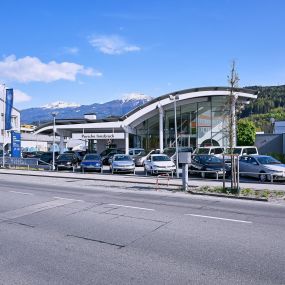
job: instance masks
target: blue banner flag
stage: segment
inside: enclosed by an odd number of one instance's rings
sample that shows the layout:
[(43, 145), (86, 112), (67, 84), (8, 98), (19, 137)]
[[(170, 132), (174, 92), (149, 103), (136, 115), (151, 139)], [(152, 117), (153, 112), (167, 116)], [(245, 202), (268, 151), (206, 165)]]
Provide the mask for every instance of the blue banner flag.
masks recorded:
[(6, 100), (5, 117), (5, 130), (11, 130), (12, 128), (11, 119), (12, 115), (13, 99), (13, 89), (6, 89)]
[(19, 132), (11, 131), (11, 157), (21, 157), (21, 134)]

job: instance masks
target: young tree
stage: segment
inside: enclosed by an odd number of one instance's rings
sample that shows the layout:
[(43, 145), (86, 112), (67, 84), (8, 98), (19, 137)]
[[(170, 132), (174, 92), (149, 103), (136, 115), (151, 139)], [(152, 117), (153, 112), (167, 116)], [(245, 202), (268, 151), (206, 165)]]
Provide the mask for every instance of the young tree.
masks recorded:
[(256, 130), (255, 126), (253, 122), (247, 119), (241, 119), (238, 121), (237, 128), (237, 145), (242, 146), (250, 146), (254, 145), (255, 140)]

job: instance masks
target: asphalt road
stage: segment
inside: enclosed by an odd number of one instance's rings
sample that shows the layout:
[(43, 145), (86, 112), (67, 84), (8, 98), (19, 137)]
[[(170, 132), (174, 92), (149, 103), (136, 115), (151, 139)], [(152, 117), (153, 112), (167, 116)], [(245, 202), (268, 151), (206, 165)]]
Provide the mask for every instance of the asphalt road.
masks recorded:
[(285, 209), (284, 205), (216, 198), (196, 197), (180, 193), (158, 192), (147, 189), (143, 191), (123, 183), (85, 181), (73, 179), (57, 179), (38, 177), (24, 177), (12, 175), (1, 175), (0, 194), (0, 284), (163, 284), (285, 284), (285, 247), (284, 243), (285, 229)]

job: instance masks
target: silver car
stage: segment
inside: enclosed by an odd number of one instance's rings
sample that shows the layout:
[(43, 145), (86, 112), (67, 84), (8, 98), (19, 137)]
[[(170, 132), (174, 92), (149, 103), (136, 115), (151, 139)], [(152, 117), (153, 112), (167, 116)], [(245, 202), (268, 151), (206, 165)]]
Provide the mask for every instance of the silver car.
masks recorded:
[(257, 178), (262, 182), (274, 180), (285, 180), (285, 164), (282, 164), (281, 162), (270, 156), (262, 155), (255, 155), (253, 156), (241, 156), (239, 162), (239, 166), (241, 175), (245, 176), (249, 176)]
[(120, 172), (131, 173), (135, 174), (135, 165), (133, 160), (130, 155), (122, 154), (115, 154), (112, 159), (110, 166), (110, 171), (111, 173)]

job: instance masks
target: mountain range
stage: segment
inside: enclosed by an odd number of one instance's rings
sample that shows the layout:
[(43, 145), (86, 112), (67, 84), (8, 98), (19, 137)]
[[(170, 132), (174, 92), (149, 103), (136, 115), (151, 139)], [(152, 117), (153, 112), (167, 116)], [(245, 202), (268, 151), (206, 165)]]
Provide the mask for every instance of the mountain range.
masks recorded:
[(105, 103), (96, 103), (89, 105), (81, 105), (74, 103), (68, 103), (60, 101), (45, 105), (41, 107), (31, 108), (21, 110), (21, 124), (30, 124), (39, 125), (45, 122), (52, 120), (52, 113), (55, 112), (57, 113), (56, 119), (74, 119), (83, 118), (84, 114), (91, 113), (95, 113), (98, 119), (99, 119), (111, 116), (121, 116), (127, 113), (133, 109), (139, 106), (144, 104), (152, 99), (152, 97), (146, 95), (140, 94), (129, 94), (129, 95), (117, 100), (113, 100)]

